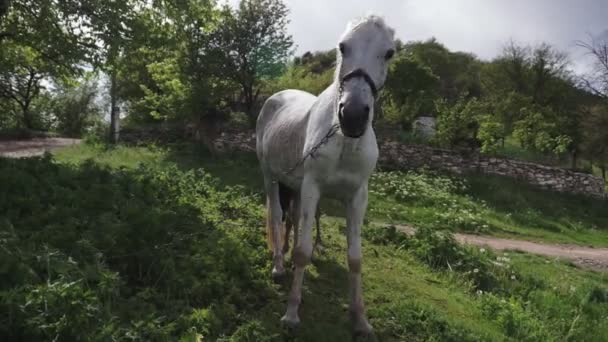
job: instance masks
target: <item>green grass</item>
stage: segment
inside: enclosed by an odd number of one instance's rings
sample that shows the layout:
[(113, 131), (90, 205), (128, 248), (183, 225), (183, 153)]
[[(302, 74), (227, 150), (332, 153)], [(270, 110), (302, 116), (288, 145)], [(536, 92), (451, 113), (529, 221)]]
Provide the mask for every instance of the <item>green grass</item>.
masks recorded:
[[(258, 341), (342, 341), (351, 339), (348, 317), (348, 277), (343, 219), (338, 217), (342, 208), (334, 202), (324, 202), (322, 224), (326, 254), (318, 255), (307, 271), (301, 311), (302, 327), (293, 335), (278, 323), (285, 309), (289, 282), (274, 285), (270, 280), (270, 255), (263, 242), (262, 183), (255, 156), (239, 154), (215, 158), (187, 144), (168, 147), (106, 147), (83, 145), (56, 152), (55, 159), (0, 160), (0, 182), (10, 185), (0, 189), (0, 237), (0, 333), (4, 340), (29, 339), (94, 339), (193, 340), (197, 335), (209, 340)], [(363, 258), (364, 294), (369, 316), (380, 341), (564, 341), (603, 341), (608, 339), (608, 274), (582, 270), (566, 263), (520, 253), (497, 254), (459, 246), (451, 239), (435, 236), (434, 230), (463, 230), (533, 239), (602, 245), (606, 244), (605, 203), (544, 192), (500, 178), (457, 179), (425, 172), (417, 173), (381, 173), (372, 180), (369, 220), (416, 224), (421, 232), (411, 239), (376, 224), (364, 228)], [(581, 222), (575, 228), (567, 222)]]
[[(462, 179), (425, 172), (419, 173), (391, 173), (377, 173), (372, 180), (368, 216), (370, 220), (387, 223), (400, 223), (466, 232), (480, 233), (529, 240), (599, 246), (608, 246), (608, 202), (582, 197), (549, 192), (502, 177), (482, 176), (472, 176)], [(90, 158), (113, 167), (135, 167), (140, 161), (164, 165), (175, 165), (184, 171), (202, 167), (226, 185), (240, 185), (259, 194), (263, 184), (256, 158), (253, 154), (236, 153), (227, 157), (212, 157), (202, 150), (186, 144), (168, 148), (154, 147), (119, 147), (106, 149), (99, 146), (82, 145), (65, 149), (56, 153), (56, 157), (63, 162), (76, 163)], [(324, 200), (321, 208), (331, 216), (342, 216), (343, 207), (334, 201)]]
[(428, 173), (407, 173), (391, 172), (375, 174), (371, 184), (369, 216), (374, 220), (389, 223), (403, 223), (440, 229), (538, 241), (598, 246), (608, 246), (608, 202), (600, 200), (545, 191), (503, 177), (481, 176), (470, 176), (464, 179)]

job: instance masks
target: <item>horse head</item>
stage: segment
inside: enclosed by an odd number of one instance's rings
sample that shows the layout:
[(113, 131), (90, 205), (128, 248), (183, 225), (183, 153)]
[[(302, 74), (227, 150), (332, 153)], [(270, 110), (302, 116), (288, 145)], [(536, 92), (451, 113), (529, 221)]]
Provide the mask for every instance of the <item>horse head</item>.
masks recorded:
[(353, 138), (357, 138), (363, 135), (373, 120), (373, 114), (374, 104), (377, 93), (384, 85), (388, 70), (388, 65), (395, 52), (394, 39), (394, 30), (387, 26), (381, 17), (371, 15), (350, 23), (342, 36), (338, 45), (338, 59), (336, 71), (336, 81), (339, 89), (336, 112), (342, 133), (346, 136)]

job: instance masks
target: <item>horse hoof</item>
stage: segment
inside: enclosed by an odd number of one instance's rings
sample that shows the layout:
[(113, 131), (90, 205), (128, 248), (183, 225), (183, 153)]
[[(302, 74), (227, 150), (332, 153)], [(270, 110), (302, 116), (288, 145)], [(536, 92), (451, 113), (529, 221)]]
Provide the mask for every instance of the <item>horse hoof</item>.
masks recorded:
[(353, 329), (355, 336), (359, 336), (366, 337), (373, 335), (373, 329), (371, 325), (369, 323), (365, 316), (361, 315), (353, 315), (351, 317), (353, 324)]
[(298, 317), (289, 317), (286, 315), (284, 315), (281, 319), (282, 324), (286, 327), (291, 331), (292, 331), (298, 328), (300, 323), (300, 321)]
[(365, 320), (357, 323), (354, 327), (354, 335), (357, 337), (369, 338), (374, 336), (373, 329), (371, 325)]
[(318, 254), (324, 254), (325, 252), (325, 248), (322, 244), (318, 243), (319, 244), (315, 244), (314, 249), (317, 253)]
[(277, 270), (275, 267), (272, 271), (272, 275), (273, 281), (277, 283), (282, 282), (285, 277), (286, 273), (285, 270)]

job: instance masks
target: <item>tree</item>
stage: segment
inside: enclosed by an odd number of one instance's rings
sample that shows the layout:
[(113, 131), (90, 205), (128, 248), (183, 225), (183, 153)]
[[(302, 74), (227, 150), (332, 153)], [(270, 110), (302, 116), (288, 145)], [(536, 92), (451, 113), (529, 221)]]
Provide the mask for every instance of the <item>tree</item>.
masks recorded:
[(452, 52), (434, 38), (421, 42), (411, 42), (403, 46), (403, 54), (429, 68), (439, 79), (439, 95), (454, 104), (464, 94), (469, 97), (478, 97), (480, 94), (480, 79), (479, 81), (480, 68), (479, 61), (472, 54), (461, 52)]
[(515, 123), (514, 135), (520, 142), (523, 147), (531, 150), (558, 155), (562, 154), (568, 151), (572, 142), (572, 138), (563, 132), (556, 118), (559, 115), (549, 108), (534, 104), (527, 108), (522, 109), (522, 118)]
[(585, 133), (585, 137), (582, 149), (589, 159), (598, 164), (602, 173), (602, 177), (606, 180), (606, 170), (608, 166), (608, 103), (605, 102), (589, 108), (584, 117), (583, 126)]
[[(591, 73), (582, 78), (585, 87), (595, 95), (608, 100), (608, 38), (604, 39), (601, 39), (591, 36), (588, 41), (581, 41), (577, 42), (578, 46), (586, 50), (588, 54), (593, 60)], [(608, 37), (608, 32), (606, 32), (604, 36)]]
[(31, 106), (34, 99), (39, 95), (42, 88), (41, 81), (49, 74), (48, 66), (38, 53), (30, 47), (22, 46), (15, 44), (4, 44), (5, 49), (0, 52), (0, 97), (13, 102), (17, 104), (20, 110), (20, 117), (18, 120), (23, 128), (30, 130), (35, 128), (35, 119), (31, 110)]
[(530, 67), (532, 74), (532, 98), (535, 103), (548, 104), (553, 103), (547, 99), (553, 95), (549, 93), (552, 81), (559, 81), (567, 78), (567, 68), (569, 64), (568, 58), (566, 54), (557, 50), (547, 43), (541, 43), (532, 50), (532, 55), (530, 59)]
[(442, 146), (452, 148), (461, 147), (459, 148), (475, 149), (481, 146), (478, 136), (479, 128), (479, 117), (487, 113), (484, 104), (476, 99), (467, 100), (463, 95), (454, 104), (450, 104), (447, 100), (443, 99), (436, 101), (437, 113), (438, 117), (437, 124), (437, 131), (434, 138), (437, 143)]
[(260, 94), (263, 81), (279, 76), (283, 70), (287, 59), (292, 54), (293, 39), (287, 32), (288, 10), (285, 4), (280, 0), (242, 0), (236, 10), (226, 5), (222, 12), (222, 20), (216, 41), (217, 47), (222, 51), (225, 58), (223, 65), (223, 73), (240, 86), (246, 111), (251, 122), (254, 123), (257, 116), (255, 105)]
[(110, 113), (110, 140), (115, 143), (119, 141), (119, 126), (120, 118), (118, 81), (117, 76), (120, 58), (122, 52), (129, 39), (132, 25), (134, 9), (146, 5), (138, 0), (114, 0), (110, 1), (90, 0), (81, 0), (80, 7), (80, 14), (89, 20), (84, 25), (87, 29), (82, 36), (89, 41), (93, 42), (94, 51), (92, 51), (91, 61), (94, 67), (100, 68), (109, 75)]
[(399, 53), (389, 67), (389, 75), (385, 84), (386, 91), (383, 95), (383, 103), (385, 107), (385, 116), (388, 120), (399, 124), (408, 131), (411, 127), (411, 123), (417, 116), (424, 115), (432, 115), (435, 113), (434, 102), (439, 96), (440, 84), (440, 79), (433, 73), (431, 69), (409, 55), (403, 53)]
[(65, 80), (57, 84), (52, 99), (52, 110), (53, 116), (56, 121), (56, 130), (68, 136), (79, 137), (83, 135), (88, 129), (101, 120), (101, 110), (94, 100), (98, 93), (97, 80), (94, 74), (88, 74), (80, 80)]

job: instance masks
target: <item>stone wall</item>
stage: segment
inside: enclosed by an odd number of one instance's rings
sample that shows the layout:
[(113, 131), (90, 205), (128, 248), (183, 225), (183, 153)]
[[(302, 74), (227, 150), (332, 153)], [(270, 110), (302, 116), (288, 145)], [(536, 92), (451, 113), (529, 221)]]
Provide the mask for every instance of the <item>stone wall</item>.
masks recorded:
[[(596, 197), (606, 198), (604, 179), (592, 175), (523, 161), (488, 157), (473, 153), (468, 154), (451, 150), (433, 148), (419, 145), (407, 145), (388, 140), (379, 142), (380, 153), (379, 166), (404, 170), (427, 167), (431, 169), (446, 171), (458, 174), (471, 173), (480, 173), (504, 176), (519, 179), (531, 184), (555, 191), (580, 194)], [(215, 144), (219, 151), (226, 150), (255, 151), (255, 135), (251, 132), (231, 132), (221, 134)]]
[(505, 176), (522, 180), (528, 183), (552, 190), (562, 192), (582, 194), (597, 197), (606, 198), (604, 179), (592, 175), (523, 161), (488, 157), (477, 154), (469, 154), (417, 145), (406, 145), (389, 141), (379, 142), (380, 148), (380, 165), (403, 169), (415, 169), (425, 167), (459, 174), (475, 172), (487, 174)]

